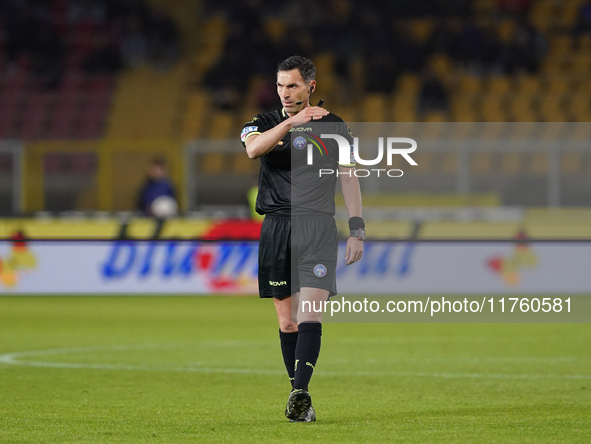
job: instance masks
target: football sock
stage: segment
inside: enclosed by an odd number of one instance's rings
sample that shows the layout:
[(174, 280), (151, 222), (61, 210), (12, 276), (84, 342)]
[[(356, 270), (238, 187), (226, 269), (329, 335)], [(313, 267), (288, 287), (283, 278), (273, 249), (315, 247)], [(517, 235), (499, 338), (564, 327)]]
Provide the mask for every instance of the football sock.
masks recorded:
[(298, 339), (295, 352), (295, 373), (294, 388), (308, 390), (308, 385), (318, 358), (321, 344), (322, 324), (318, 322), (305, 322), (298, 325)]
[(293, 389), (294, 379), (295, 355), (297, 340), (298, 342), (298, 332), (286, 333), (279, 330), (280, 339), (281, 345), (281, 349), (285, 366)]

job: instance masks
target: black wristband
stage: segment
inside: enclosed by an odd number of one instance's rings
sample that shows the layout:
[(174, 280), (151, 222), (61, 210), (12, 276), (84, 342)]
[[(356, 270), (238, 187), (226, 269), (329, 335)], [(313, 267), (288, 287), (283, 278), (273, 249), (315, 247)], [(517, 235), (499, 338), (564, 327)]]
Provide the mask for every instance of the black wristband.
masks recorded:
[(351, 217), (348, 222), (350, 231), (351, 230), (357, 230), (363, 228), (365, 228), (365, 224), (363, 218), (359, 217)]

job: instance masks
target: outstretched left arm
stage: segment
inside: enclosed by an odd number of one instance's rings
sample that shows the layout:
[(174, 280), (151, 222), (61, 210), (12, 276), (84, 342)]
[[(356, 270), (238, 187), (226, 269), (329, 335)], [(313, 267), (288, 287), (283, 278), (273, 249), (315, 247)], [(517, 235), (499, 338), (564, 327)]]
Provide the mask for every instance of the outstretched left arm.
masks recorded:
[[(362, 216), (362, 204), (360, 188), (358, 178), (354, 175), (355, 167), (347, 167), (339, 166), (339, 176), (341, 180), (342, 191), (346, 208), (348, 213), (349, 218)], [(362, 240), (350, 236), (347, 242), (345, 255), (346, 265), (352, 264), (360, 260), (362, 256), (364, 246)]]

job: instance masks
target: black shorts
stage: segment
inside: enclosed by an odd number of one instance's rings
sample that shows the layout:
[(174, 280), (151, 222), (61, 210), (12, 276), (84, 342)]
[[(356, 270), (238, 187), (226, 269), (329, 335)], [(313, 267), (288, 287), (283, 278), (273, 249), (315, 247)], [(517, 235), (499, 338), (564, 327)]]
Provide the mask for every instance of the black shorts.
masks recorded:
[(332, 216), (324, 215), (309, 217), (284, 217), (266, 216), (262, 225), (259, 248), (259, 268), (258, 272), (259, 292), (261, 298), (282, 298), (300, 291), (300, 287), (310, 287), (328, 290), (331, 296), (336, 295), (336, 270), (338, 250), (338, 235), (335, 221)]

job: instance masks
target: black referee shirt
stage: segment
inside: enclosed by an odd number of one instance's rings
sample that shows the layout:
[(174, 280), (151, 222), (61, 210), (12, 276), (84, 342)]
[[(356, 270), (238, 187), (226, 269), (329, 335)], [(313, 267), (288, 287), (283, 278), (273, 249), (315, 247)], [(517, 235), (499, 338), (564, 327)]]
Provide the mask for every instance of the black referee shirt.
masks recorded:
[[(284, 216), (298, 215), (302, 216), (328, 214), (332, 216), (335, 212), (334, 200), (339, 157), (338, 144), (332, 139), (320, 139), (320, 134), (338, 134), (347, 138), (349, 145), (353, 145), (353, 138), (348, 127), (340, 117), (331, 113), (321, 119), (305, 123), (290, 130), (282, 139), (283, 145), (277, 145), (268, 153), (260, 157), (260, 168), (258, 192), (256, 207), (257, 213)], [(282, 109), (270, 112), (258, 114), (244, 125), (241, 135), (243, 146), (250, 136), (262, 133), (276, 126), (290, 116)], [(292, 144), (299, 136), (305, 140), (304, 148), (295, 148)], [(308, 144), (313, 144), (313, 165), (308, 165)], [(333, 174), (319, 174), (320, 169), (333, 171)], [(351, 163), (342, 166), (354, 167), (354, 160), (351, 153)], [(304, 142), (300, 138), (296, 145), (302, 146)]]

